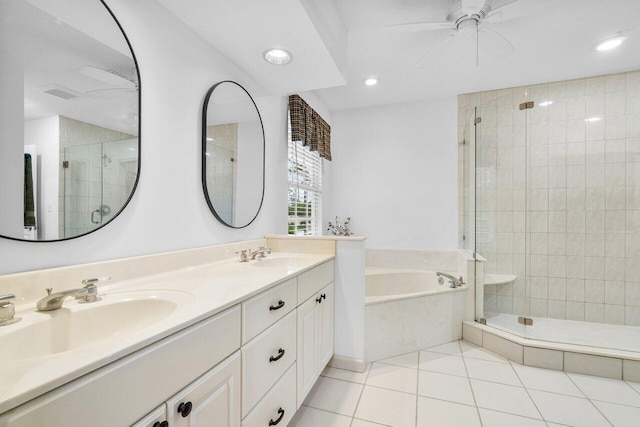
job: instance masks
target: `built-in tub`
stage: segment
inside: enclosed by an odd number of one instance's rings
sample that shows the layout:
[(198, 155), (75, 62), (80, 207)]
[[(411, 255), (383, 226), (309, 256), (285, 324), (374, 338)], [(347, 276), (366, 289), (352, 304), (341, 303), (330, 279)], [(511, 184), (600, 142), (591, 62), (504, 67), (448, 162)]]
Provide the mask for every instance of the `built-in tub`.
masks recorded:
[[(414, 351), (460, 339), (462, 335), (462, 323), (465, 314), (467, 287), (450, 288), (450, 282), (445, 278), (444, 283), (439, 285), (435, 271), (407, 269), (381, 268), (367, 267), (365, 283), (365, 357), (368, 362), (374, 361)], [(445, 272), (455, 277), (462, 276), (456, 272)]]

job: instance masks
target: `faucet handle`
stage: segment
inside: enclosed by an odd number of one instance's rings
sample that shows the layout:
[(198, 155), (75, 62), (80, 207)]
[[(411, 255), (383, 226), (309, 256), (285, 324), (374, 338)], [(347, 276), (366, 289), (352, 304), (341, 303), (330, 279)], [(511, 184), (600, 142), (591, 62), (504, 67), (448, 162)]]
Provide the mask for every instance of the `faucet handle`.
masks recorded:
[(82, 280), (82, 284), (86, 286), (89, 285), (95, 285), (101, 282), (107, 281), (111, 280), (111, 277), (107, 276), (103, 276), (105, 277), (99, 277), (87, 279)]
[(241, 258), (240, 262), (248, 262), (248, 258), (251, 251), (250, 249), (248, 250), (244, 249), (239, 252), (236, 252), (236, 254), (240, 254), (240, 258)]
[(6, 295), (0, 295), (0, 302), (3, 301), (8, 301), (16, 298), (14, 294), (8, 294)]
[(9, 302), (2, 302), (5, 301), (9, 301), (15, 299), (15, 295), (12, 294), (0, 295), (0, 326), (4, 326), (12, 324), (17, 322), (22, 319), (15, 317), (15, 308), (13, 303)]

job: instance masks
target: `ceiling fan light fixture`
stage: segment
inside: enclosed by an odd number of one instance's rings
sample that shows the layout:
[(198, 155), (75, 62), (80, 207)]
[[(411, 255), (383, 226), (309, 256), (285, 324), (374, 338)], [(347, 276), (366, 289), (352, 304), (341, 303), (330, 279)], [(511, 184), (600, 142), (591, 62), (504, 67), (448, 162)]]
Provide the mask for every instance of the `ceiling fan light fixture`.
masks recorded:
[(363, 80), (363, 84), (367, 86), (374, 86), (378, 84), (379, 83), (379, 79), (376, 77), (368, 77)]
[(628, 37), (620, 34), (619, 36), (612, 37), (599, 42), (593, 47), (597, 51), (605, 51), (613, 49), (621, 45)]
[(275, 65), (284, 65), (288, 64), (292, 61), (293, 57), (290, 51), (280, 48), (272, 48), (264, 51), (263, 54), (263, 58), (268, 62)]

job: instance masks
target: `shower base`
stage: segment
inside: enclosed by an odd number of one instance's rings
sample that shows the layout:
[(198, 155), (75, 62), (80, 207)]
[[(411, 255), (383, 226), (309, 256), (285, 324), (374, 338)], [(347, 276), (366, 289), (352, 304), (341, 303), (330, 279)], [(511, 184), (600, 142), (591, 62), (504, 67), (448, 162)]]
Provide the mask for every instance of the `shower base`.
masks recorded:
[[(534, 318), (534, 328), (537, 322), (539, 327), (535, 334), (546, 334), (543, 339), (533, 337), (533, 332), (527, 329), (527, 337), (500, 328), (471, 321), (463, 321), (463, 339), (500, 355), (519, 364), (557, 370), (640, 382), (640, 351), (621, 350), (597, 346), (606, 343), (607, 346), (624, 342), (626, 348), (637, 348), (637, 342), (640, 338), (639, 328), (633, 327), (549, 319)], [(486, 321), (496, 324), (495, 320), (504, 321), (507, 326), (518, 325), (516, 315), (512, 319), (504, 318), (499, 319), (491, 318)], [(635, 331), (637, 335), (628, 335)], [(523, 328), (517, 332), (524, 332)], [(614, 336), (620, 332), (621, 336)]]
[(634, 352), (640, 352), (640, 327), (567, 320), (533, 317), (533, 326), (524, 326), (518, 323), (518, 316), (510, 314), (486, 314), (487, 326), (492, 326), (501, 330), (519, 335), (529, 339), (581, 345)]

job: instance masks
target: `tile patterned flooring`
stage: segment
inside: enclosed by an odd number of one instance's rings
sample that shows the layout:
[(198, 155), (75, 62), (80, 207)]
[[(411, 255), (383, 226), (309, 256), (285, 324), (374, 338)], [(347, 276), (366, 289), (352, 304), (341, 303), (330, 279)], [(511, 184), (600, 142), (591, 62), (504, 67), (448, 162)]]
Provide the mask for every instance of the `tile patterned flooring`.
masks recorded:
[(636, 383), (522, 366), (464, 341), (457, 341), (387, 359), (369, 365), (364, 373), (359, 373), (327, 367), (289, 426), (294, 427), (447, 427), (451, 426), (472, 427), (537, 427), (582, 426), (586, 427), (613, 426), (640, 426), (640, 383)]

